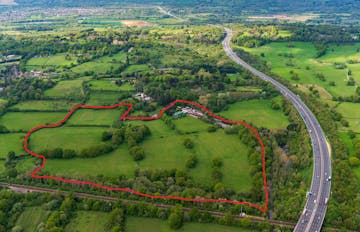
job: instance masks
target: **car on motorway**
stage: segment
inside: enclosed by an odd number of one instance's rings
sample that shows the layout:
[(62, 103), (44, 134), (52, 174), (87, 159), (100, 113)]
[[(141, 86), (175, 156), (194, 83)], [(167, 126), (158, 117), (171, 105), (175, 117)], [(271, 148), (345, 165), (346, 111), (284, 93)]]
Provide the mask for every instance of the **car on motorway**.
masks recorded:
[(329, 204), (328, 203), (328, 200), (330, 199), (326, 198), (325, 197), (324, 204), (325, 205)]

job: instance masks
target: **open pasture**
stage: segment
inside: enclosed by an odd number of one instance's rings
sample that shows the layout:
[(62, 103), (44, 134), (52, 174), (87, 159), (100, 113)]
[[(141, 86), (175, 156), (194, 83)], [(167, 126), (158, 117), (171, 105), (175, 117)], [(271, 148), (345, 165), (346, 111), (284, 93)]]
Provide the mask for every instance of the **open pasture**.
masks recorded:
[(126, 62), (126, 53), (122, 52), (109, 56), (104, 56), (94, 60), (87, 62), (81, 64), (72, 68), (71, 70), (76, 73), (92, 72), (97, 73), (104, 73), (113, 69), (116, 69), (120, 67), (122, 63)]
[(46, 124), (52, 124), (57, 122), (61, 120), (66, 115), (65, 111), (64, 113), (52, 112), (9, 112), (0, 117), (0, 125), (4, 125), (7, 129), (12, 130), (16, 130), (16, 131), (20, 130), (27, 131), (36, 126)]
[(64, 100), (31, 100), (29, 101), (23, 101), (11, 107), (10, 109), (26, 110), (30, 111), (34, 110), (35, 111), (53, 111), (62, 110), (67, 111), (71, 109), (74, 105), (79, 104), (79, 102), (68, 101)]
[(66, 123), (68, 125), (107, 125), (110, 127), (113, 123), (116, 120), (120, 118), (124, 111), (120, 108), (115, 108), (117, 109), (108, 109), (104, 110), (98, 109), (100, 110), (94, 109), (78, 109), (71, 117)]
[(64, 127), (52, 128), (48, 128), (40, 130), (34, 133), (31, 137), (30, 146), (35, 152), (39, 152), (45, 149), (52, 149), (56, 148), (71, 149), (81, 152), (81, 149), (87, 148), (101, 143), (101, 138), (102, 132), (107, 131), (109, 128), (87, 127)]
[(44, 94), (48, 97), (61, 98), (72, 98), (76, 99), (81, 98), (84, 96), (84, 92), (82, 87), (83, 81), (84, 80), (64, 80), (66, 81), (61, 81), (56, 84), (53, 88), (46, 90)]
[[(139, 162), (135, 162), (130, 155), (126, 144), (121, 145), (120, 148), (109, 154), (90, 159), (85, 159), (79, 158), (68, 160), (49, 160), (44, 168), (52, 174), (61, 176), (82, 177), (90, 175), (93, 176), (101, 174), (115, 177), (121, 175), (132, 177), (136, 168), (145, 169), (149, 168), (154, 169), (166, 169), (177, 168), (181, 170), (186, 170), (186, 161), (193, 153), (198, 159), (198, 166), (188, 172), (197, 183), (211, 184), (211, 160), (216, 157), (220, 157), (223, 161), (224, 165), (222, 169), (224, 185), (237, 191), (249, 192), (251, 187), (251, 178), (249, 174), (249, 166), (247, 158), (248, 148), (234, 135), (226, 135), (221, 129), (214, 133), (209, 133), (203, 130), (209, 125), (199, 120), (198, 122), (193, 121), (194, 127), (197, 131), (187, 135), (183, 135), (178, 133), (174, 130), (169, 129), (162, 120), (147, 122), (128, 122), (136, 125), (140, 124), (144, 124), (150, 127), (152, 135), (140, 145), (146, 150), (146, 158)], [(65, 127), (63, 128), (45, 130), (37, 132), (31, 140), (31, 146), (35, 151), (43, 149), (50, 144), (58, 144), (51, 146), (76, 149), (77, 148), (83, 148), (91, 144), (98, 143), (103, 129), (75, 128)], [(193, 139), (195, 145), (194, 149), (189, 150), (184, 147), (183, 142), (187, 138)], [(186, 120), (184, 122), (176, 123), (180, 125), (188, 125), (190, 119), (184, 118), (176, 121)], [(94, 130), (94, 134), (90, 133)]]
[(11, 151), (14, 151), (17, 155), (24, 154), (23, 145), (24, 135), (26, 134), (18, 133), (11, 133), (9, 134), (0, 134), (0, 158), (6, 158), (8, 153)]
[(342, 114), (342, 115), (349, 123), (349, 127), (347, 128), (342, 128), (348, 130), (352, 130), (355, 132), (360, 133), (360, 104), (358, 103), (341, 102), (336, 108), (337, 111)]
[(121, 95), (120, 93), (104, 93), (92, 92), (86, 104), (93, 105), (112, 105), (119, 102), (120, 100), (118, 99), (122, 96)]
[(256, 99), (252, 100), (239, 102), (229, 105), (229, 109), (220, 113), (220, 114), (226, 118), (234, 120), (243, 120), (249, 123), (251, 123), (258, 127), (265, 127), (270, 129), (283, 128), (287, 126), (289, 122), (287, 118), (281, 110), (275, 110), (271, 108), (271, 100), (260, 100)]
[[(298, 42), (275, 42), (256, 48), (241, 48), (247, 51), (262, 58), (266, 62), (273, 72), (289, 80), (293, 83), (309, 84), (313, 84), (321, 86), (329, 92), (333, 96), (348, 96), (355, 93), (355, 87), (347, 85), (348, 76), (347, 74), (348, 70), (352, 71), (352, 76), (359, 84), (360, 80), (360, 63), (349, 64), (349, 61), (352, 60), (356, 62), (360, 59), (360, 55), (358, 51), (360, 44), (337, 46), (333, 45), (329, 47), (327, 54), (320, 58), (316, 58), (316, 50), (312, 43)], [(343, 69), (336, 68), (335, 63), (344, 63), (347, 67)], [(325, 82), (316, 77), (319, 73), (323, 74), (325, 78)], [(293, 79), (293, 75), (292, 72), (298, 75), (299, 80)], [(335, 86), (329, 84), (330, 82), (334, 82)]]
[(134, 91), (135, 89), (135, 87), (129, 83), (127, 82), (119, 86), (117, 85), (116, 84), (114, 80), (96, 80), (89, 82), (89, 85), (91, 90), (106, 91)]
[(109, 213), (100, 212), (92, 211), (77, 211), (75, 216), (65, 228), (65, 232), (71, 232), (75, 231), (80, 232), (94, 232), (105, 231), (106, 226), (105, 228), (107, 222), (109, 221), (110, 217)]
[(21, 226), (24, 230), (22, 231), (27, 232), (31, 232), (36, 231), (39, 224), (41, 223), (45, 223), (48, 216), (49, 216), (50, 212), (43, 209), (43, 208), (39, 206), (37, 207), (30, 207), (26, 208), (24, 212), (22, 213), (21, 214), (16, 222), (16, 225)]

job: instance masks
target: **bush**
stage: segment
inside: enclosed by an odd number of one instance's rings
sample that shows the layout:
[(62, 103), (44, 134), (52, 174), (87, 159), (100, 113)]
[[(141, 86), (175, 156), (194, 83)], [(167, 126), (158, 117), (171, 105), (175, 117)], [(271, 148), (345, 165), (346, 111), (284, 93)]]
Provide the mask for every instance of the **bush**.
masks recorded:
[(220, 168), (223, 164), (222, 160), (218, 157), (217, 157), (213, 159), (212, 162), (212, 167), (215, 168)]
[(223, 175), (222, 174), (219, 168), (214, 168), (212, 171), (212, 177), (215, 182), (220, 182), (222, 178)]
[(184, 143), (185, 148), (190, 149), (192, 149), (194, 146), (194, 144), (192, 140), (188, 138), (186, 140), (185, 138), (183, 145)]
[(130, 148), (130, 153), (134, 160), (135, 161), (139, 161), (144, 159), (145, 157), (145, 152), (143, 148), (139, 146), (133, 146), (135, 147)]
[(345, 127), (349, 127), (349, 122), (347, 120), (343, 119), (341, 119), (341, 124)]
[(356, 157), (350, 157), (349, 160), (349, 162), (352, 167), (356, 167), (360, 166), (360, 159)]
[(209, 126), (207, 130), (209, 133), (213, 133), (217, 131), (217, 127), (212, 125), (213, 126)]
[(198, 161), (195, 155), (191, 155), (187, 161), (186, 162), (186, 167), (189, 168), (195, 168), (198, 162)]
[(68, 159), (73, 158), (77, 155), (76, 154), (75, 150), (67, 149), (66, 148), (63, 152), (63, 156), (61, 156), (65, 159)]
[(237, 134), (239, 130), (240, 129), (236, 126), (229, 126), (231, 127), (226, 127), (224, 130), (226, 134)]
[(178, 206), (173, 209), (168, 219), (168, 223), (169, 223), (171, 229), (177, 230), (181, 228), (183, 225), (184, 218), (184, 214), (182, 208), (179, 206)]
[(102, 133), (102, 141), (107, 141), (111, 139), (113, 135), (112, 132), (111, 132), (106, 131)]

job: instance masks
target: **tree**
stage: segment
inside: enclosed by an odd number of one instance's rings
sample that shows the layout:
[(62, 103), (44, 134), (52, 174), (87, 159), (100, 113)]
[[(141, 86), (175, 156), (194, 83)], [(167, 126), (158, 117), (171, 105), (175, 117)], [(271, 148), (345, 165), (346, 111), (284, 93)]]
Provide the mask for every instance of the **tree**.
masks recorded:
[(193, 207), (189, 212), (189, 216), (191, 221), (196, 222), (198, 222), (201, 216), (199, 209), (197, 207)]
[(14, 151), (10, 151), (8, 154), (8, 161), (11, 161), (15, 159), (16, 157), (16, 155)]
[(64, 149), (63, 152), (63, 158), (66, 159), (74, 158), (76, 155), (76, 154), (75, 150), (69, 149)]
[(124, 231), (123, 229), (125, 226), (125, 216), (123, 210), (119, 208), (116, 208), (111, 212), (109, 220), (107, 224), (107, 227), (113, 231)]
[(216, 157), (212, 159), (212, 167), (215, 168), (220, 168), (223, 164), (222, 160), (220, 159), (222, 158)]
[(145, 157), (145, 152), (143, 148), (139, 146), (133, 146), (135, 147), (130, 148), (130, 153), (134, 160), (135, 161), (139, 161), (144, 159)]
[(194, 147), (194, 143), (191, 139), (187, 138), (185, 139), (183, 145), (184, 143), (185, 148), (190, 149), (192, 149)]
[(349, 162), (352, 167), (356, 167), (360, 166), (360, 159), (356, 157), (350, 157), (349, 160)]
[(186, 167), (189, 168), (195, 168), (197, 164), (198, 160), (196, 156), (195, 155), (191, 155), (186, 162)]
[(12, 168), (8, 170), (8, 176), (11, 178), (15, 178), (18, 174), (18, 170), (17, 172), (16, 168)]
[(207, 130), (209, 133), (212, 133), (217, 131), (217, 127), (213, 125), (211, 126), (209, 126)]
[(168, 219), (168, 223), (169, 223), (171, 229), (173, 229), (177, 230), (181, 228), (183, 226), (184, 214), (183, 210), (181, 206), (177, 206), (170, 211), (172, 211)]
[(107, 141), (111, 139), (113, 135), (112, 132), (106, 131), (105, 130), (102, 134), (102, 141)]

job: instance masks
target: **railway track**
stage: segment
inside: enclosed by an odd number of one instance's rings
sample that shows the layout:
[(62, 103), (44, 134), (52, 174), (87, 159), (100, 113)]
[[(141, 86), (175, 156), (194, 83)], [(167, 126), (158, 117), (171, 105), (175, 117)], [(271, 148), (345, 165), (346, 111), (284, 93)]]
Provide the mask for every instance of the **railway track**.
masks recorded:
[[(58, 194), (65, 195), (70, 193), (70, 191), (66, 191), (48, 188), (30, 186), (26, 185), (13, 184), (4, 182), (0, 182), (0, 187), (7, 188), (17, 192), (25, 194), (25, 193), (32, 192), (43, 193)], [(174, 207), (174, 205), (160, 204), (148, 203), (141, 201), (121, 199), (114, 197), (105, 196), (83, 193), (75, 192), (71, 192), (75, 196), (79, 198), (86, 199), (92, 199), (110, 202), (115, 202), (122, 201), (126, 203), (143, 203), (156, 206), (158, 208), (164, 209), (168, 209)], [(297, 223), (281, 221), (274, 220), (270, 220), (260, 217), (252, 216), (248, 215), (244, 216), (236, 215), (233, 217), (238, 220), (245, 218), (249, 218), (251, 222), (260, 222), (267, 223), (278, 226), (290, 228), (294, 228)], [(213, 217), (224, 217), (226, 213), (212, 211), (200, 210), (200, 212), (206, 212), (210, 213)], [(191, 208), (183, 207), (183, 211), (187, 212), (191, 210)]]

